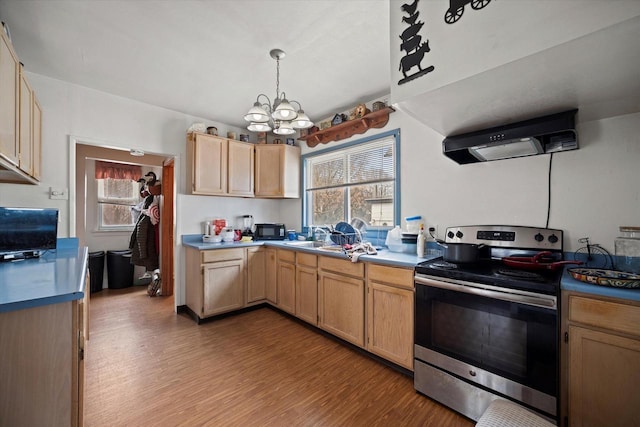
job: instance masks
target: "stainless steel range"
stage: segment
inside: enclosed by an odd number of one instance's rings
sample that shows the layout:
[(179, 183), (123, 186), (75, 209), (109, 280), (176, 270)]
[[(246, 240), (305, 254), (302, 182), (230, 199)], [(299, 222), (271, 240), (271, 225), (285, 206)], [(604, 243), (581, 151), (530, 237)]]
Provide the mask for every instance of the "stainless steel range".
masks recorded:
[[(557, 301), (559, 296), (563, 239), (562, 230), (527, 227), (503, 226), (463, 226), (447, 228), (445, 243), (483, 245), (481, 258), (473, 263), (451, 263), (438, 259), (423, 262), (415, 268), (415, 343), (414, 386), (420, 392), (477, 421), (493, 399), (500, 397), (512, 400), (554, 419), (557, 415), (559, 342)], [(516, 259), (518, 267), (510, 267), (504, 263)]]

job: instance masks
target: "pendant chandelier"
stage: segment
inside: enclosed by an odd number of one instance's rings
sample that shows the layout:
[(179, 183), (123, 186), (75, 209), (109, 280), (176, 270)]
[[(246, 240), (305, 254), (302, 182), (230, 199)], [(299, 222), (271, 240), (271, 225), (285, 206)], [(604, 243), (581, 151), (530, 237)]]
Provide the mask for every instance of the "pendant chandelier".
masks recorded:
[[(309, 118), (302, 109), (299, 102), (292, 100), (287, 100), (285, 92), (280, 93), (279, 89), (280, 65), (280, 59), (285, 58), (285, 52), (279, 49), (274, 49), (270, 51), (270, 56), (275, 59), (277, 64), (276, 85), (276, 95), (273, 104), (266, 94), (259, 94), (256, 101), (253, 106), (243, 118), (250, 123), (247, 129), (253, 132), (268, 132), (272, 130), (275, 134), (282, 135), (290, 135), (295, 133), (295, 129), (304, 129), (313, 126), (313, 122)], [(266, 98), (266, 103), (261, 103), (261, 97)], [(296, 103), (298, 107), (297, 111), (291, 104)]]

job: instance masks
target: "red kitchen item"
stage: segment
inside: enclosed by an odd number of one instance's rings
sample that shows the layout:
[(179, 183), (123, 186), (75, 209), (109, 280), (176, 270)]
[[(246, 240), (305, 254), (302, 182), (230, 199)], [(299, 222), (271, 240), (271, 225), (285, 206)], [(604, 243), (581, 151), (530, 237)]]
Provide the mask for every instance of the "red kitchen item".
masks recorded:
[(581, 265), (583, 261), (554, 261), (552, 257), (552, 253), (547, 251), (543, 251), (532, 257), (507, 257), (501, 258), (504, 264), (510, 267), (533, 270), (538, 270), (542, 269), (553, 270), (557, 269), (569, 264)]

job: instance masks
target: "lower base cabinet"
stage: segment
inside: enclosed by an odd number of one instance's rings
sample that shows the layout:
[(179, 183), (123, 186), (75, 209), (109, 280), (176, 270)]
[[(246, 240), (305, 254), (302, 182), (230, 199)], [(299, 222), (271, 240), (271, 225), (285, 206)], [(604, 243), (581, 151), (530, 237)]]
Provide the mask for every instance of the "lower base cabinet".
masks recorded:
[(296, 305), (295, 316), (315, 326), (318, 324), (318, 285), (317, 266), (317, 256), (299, 252), (296, 259)]
[(640, 303), (613, 299), (593, 298), (584, 294), (563, 292), (563, 303), (568, 319), (566, 333), (568, 350), (566, 364), (568, 391), (568, 426), (640, 426), (640, 409), (638, 391), (640, 380)]
[(247, 287), (247, 304), (251, 304), (261, 302), (267, 297), (267, 276), (266, 272), (267, 252), (265, 248), (259, 246), (257, 247), (250, 247), (246, 248)]
[(88, 297), (89, 293), (87, 288), (84, 300), (72, 301), (0, 313), (0, 426), (83, 426), (84, 365), (85, 312), (88, 307)]
[(186, 304), (200, 319), (219, 314), (239, 309), (245, 307), (245, 257), (243, 248), (201, 251), (187, 247), (186, 258), (187, 275), (186, 286)]
[(267, 248), (265, 252), (266, 252), (266, 265), (265, 269), (266, 289), (266, 298), (268, 302), (276, 306), (277, 306), (277, 250), (273, 248)]
[(363, 348), (365, 347), (365, 329), (364, 325), (365, 313), (365, 295), (364, 268), (363, 264), (340, 259), (325, 257), (319, 257), (318, 288), (318, 326), (323, 329), (351, 343)]
[(408, 369), (413, 370), (414, 313), (413, 270), (368, 264), (367, 297), (367, 350)]
[(278, 249), (277, 256), (277, 304), (280, 309), (291, 314), (295, 314), (296, 292), (295, 251), (285, 250)]

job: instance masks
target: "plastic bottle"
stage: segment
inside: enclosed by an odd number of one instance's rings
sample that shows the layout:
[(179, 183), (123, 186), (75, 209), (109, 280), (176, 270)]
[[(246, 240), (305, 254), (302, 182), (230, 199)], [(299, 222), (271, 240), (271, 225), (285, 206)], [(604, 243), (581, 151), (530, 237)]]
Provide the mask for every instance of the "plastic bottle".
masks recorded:
[(426, 239), (424, 233), (424, 228), (423, 224), (420, 224), (420, 227), (417, 239), (417, 256), (421, 258), (424, 258), (425, 252), (425, 247)]

